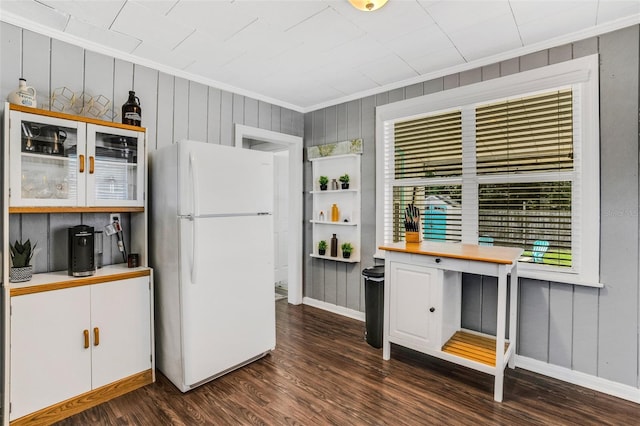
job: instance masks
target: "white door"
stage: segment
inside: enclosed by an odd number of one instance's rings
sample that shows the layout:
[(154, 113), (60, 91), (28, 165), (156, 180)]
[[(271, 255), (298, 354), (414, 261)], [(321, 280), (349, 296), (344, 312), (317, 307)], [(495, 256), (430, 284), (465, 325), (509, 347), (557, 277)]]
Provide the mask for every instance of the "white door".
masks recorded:
[(92, 385), (94, 389), (151, 368), (151, 324), (149, 276), (93, 285), (91, 289), (91, 340), (93, 369), (92, 374)]
[(180, 221), (181, 257), (181, 288), (184, 378), (187, 387), (223, 372), (275, 347), (275, 307), (273, 301), (273, 217), (268, 216), (221, 217)]
[(179, 167), (179, 201), (178, 206), (180, 215), (211, 215), (266, 212), (273, 212), (273, 155), (269, 153), (192, 141), (180, 141), (178, 155)]
[(441, 324), (441, 305), (438, 301), (438, 297), (442, 283), (442, 270), (397, 262), (390, 262), (390, 276), (388, 280), (390, 284), (389, 334), (399, 343), (416, 350), (427, 349), (437, 349), (438, 328)]
[(11, 297), (11, 377), (10, 381), (11, 421), (27, 414), (60, 402), (91, 390), (91, 345), (85, 343), (85, 331), (89, 334), (90, 306), (90, 288), (86, 286)]
[(287, 289), (288, 269), (288, 240), (289, 236), (288, 232), (289, 222), (289, 155), (288, 151), (282, 151), (274, 154), (274, 242), (275, 264), (275, 283)]

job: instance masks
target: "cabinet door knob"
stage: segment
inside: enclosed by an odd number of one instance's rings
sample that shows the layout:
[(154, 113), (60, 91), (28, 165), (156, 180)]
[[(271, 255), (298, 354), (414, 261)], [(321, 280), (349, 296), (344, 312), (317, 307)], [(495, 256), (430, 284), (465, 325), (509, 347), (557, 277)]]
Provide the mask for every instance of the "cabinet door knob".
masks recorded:
[(434, 311), (435, 313), (435, 307), (432, 307), (428, 310), (433, 313)]
[(94, 173), (95, 161), (94, 157), (93, 156), (89, 156), (89, 173), (92, 174)]
[(84, 348), (87, 349), (89, 348), (89, 330), (85, 329), (83, 332), (84, 336)]
[(436, 258), (435, 261), (436, 263), (440, 263), (441, 261), (441, 259), (440, 258)]
[(79, 157), (79, 173), (83, 173), (85, 169), (85, 156), (82, 154), (80, 154)]
[(99, 328), (97, 327), (95, 327), (93, 331), (94, 331), (94, 346), (98, 346), (99, 344)]

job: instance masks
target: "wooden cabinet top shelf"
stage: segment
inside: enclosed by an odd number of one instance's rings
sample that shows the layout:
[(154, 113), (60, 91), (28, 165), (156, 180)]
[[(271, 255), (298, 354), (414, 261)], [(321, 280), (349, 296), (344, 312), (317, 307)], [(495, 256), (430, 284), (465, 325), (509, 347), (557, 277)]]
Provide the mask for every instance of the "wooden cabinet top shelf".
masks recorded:
[(118, 123), (114, 122), (110, 122), (93, 118), (63, 113), (59, 112), (40, 109), (14, 104), (9, 104), (11, 110), (38, 115), (74, 121), (88, 123), (105, 126), (131, 130), (138, 131), (146, 131), (145, 127), (141, 127)]

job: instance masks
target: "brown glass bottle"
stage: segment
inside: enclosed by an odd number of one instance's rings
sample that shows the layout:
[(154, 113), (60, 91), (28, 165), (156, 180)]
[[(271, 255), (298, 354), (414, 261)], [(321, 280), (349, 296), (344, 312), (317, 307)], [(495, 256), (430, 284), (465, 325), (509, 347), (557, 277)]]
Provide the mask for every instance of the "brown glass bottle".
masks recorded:
[(330, 245), (330, 256), (333, 257), (337, 257), (338, 245), (338, 240), (336, 234), (333, 234)]
[(129, 97), (126, 103), (122, 107), (122, 123), (125, 124), (137, 126), (141, 126), (141, 108), (139, 98), (135, 96), (135, 91), (129, 91)]

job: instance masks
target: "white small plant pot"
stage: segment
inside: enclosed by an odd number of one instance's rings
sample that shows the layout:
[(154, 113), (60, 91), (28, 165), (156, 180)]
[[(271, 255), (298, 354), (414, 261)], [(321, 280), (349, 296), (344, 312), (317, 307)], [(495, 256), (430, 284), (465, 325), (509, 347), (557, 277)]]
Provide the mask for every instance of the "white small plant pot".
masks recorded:
[(33, 265), (23, 267), (11, 267), (9, 272), (9, 282), (23, 282), (31, 280), (33, 273)]

